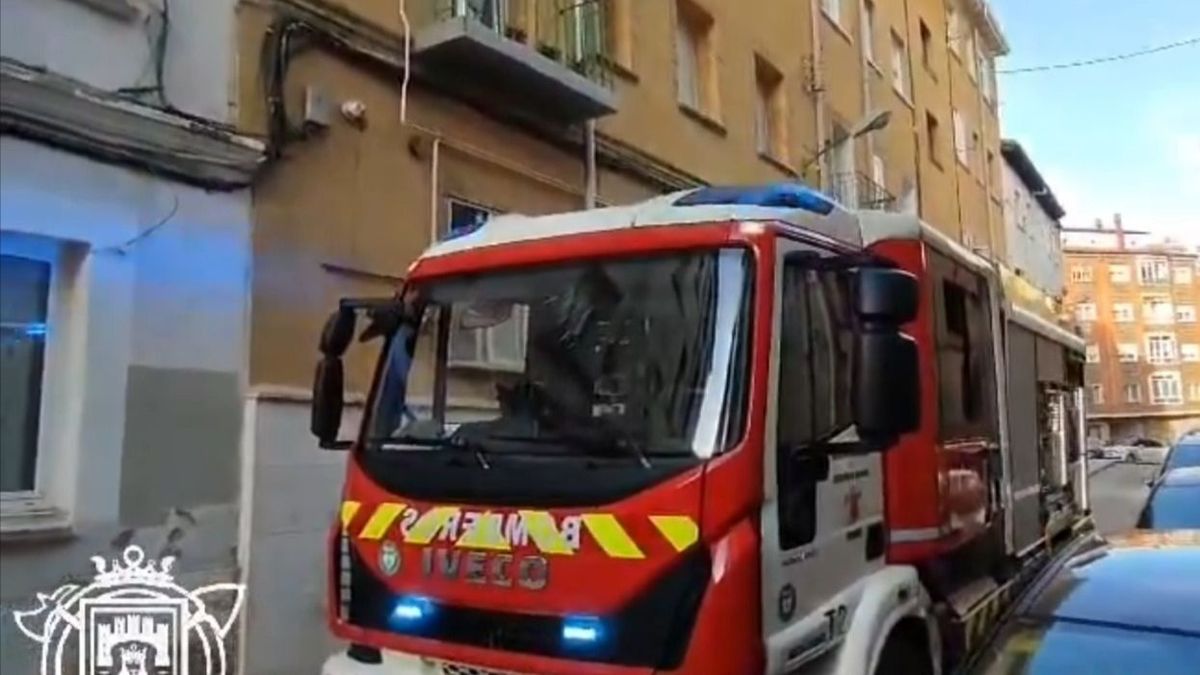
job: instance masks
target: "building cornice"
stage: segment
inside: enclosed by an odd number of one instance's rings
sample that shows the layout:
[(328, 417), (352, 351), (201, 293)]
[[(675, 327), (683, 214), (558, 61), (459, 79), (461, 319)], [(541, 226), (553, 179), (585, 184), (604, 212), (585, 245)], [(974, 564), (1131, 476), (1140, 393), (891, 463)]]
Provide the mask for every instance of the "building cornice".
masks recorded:
[(101, 161), (128, 166), (209, 189), (231, 190), (249, 186), (265, 161), (265, 144), (259, 139), (239, 133), (232, 127), (177, 111), (160, 109), (105, 91), (71, 78), (39, 69), (9, 58), (0, 58), (0, 134), (18, 136), (93, 157)]

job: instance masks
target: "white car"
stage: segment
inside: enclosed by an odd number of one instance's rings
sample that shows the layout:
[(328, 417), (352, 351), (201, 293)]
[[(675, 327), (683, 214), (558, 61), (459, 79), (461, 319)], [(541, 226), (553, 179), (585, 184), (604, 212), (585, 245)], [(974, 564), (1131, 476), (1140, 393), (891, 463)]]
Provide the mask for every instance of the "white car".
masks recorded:
[(1105, 446), (1102, 450), (1104, 458), (1135, 463), (1162, 463), (1169, 448), (1165, 445), (1152, 439), (1140, 438), (1129, 442)]

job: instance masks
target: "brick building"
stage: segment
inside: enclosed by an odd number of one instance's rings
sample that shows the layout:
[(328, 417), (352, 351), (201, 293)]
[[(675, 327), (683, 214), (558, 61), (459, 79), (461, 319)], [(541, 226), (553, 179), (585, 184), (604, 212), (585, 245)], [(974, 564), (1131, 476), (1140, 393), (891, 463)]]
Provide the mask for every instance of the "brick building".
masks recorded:
[(1196, 322), (1200, 299), (1200, 248), (1179, 244), (1145, 232), (1124, 230), (1118, 213), (1108, 229), (1099, 220), (1093, 229), (1063, 229), (1064, 263), (1067, 287), (1066, 304), (1087, 341), (1087, 378), (1090, 400), (1089, 437), (1106, 442), (1117, 442), (1145, 436), (1169, 442), (1185, 431), (1200, 427), (1200, 323)]

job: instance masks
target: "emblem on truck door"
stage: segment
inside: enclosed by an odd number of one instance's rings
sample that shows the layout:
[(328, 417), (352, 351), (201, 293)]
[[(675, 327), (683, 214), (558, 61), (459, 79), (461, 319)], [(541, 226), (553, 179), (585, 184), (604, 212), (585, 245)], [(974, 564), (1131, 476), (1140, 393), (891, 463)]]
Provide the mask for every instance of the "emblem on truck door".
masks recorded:
[(401, 564), (401, 557), (397, 545), (391, 541), (386, 541), (380, 546), (379, 557), (379, 568), (382, 573), (388, 576), (393, 576), (399, 571)]

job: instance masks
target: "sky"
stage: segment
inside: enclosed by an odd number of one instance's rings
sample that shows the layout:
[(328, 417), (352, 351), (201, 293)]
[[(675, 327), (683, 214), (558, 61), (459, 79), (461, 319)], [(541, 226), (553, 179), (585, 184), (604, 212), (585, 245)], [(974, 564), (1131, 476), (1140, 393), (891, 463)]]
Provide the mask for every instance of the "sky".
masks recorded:
[[(998, 76), (1002, 135), (1020, 141), (1066, 211), (1065, 226), (1090, 226), (1098, 216), (1110, 224), (1113, 213), (1120, 212), (1126, 229), (1144, 229), (1200, 244), (1200, 43), (1141, 57), (1078, 68)], [(1132, 52), (1200, 37), (1200, 0), (990, 0), (1010, 47), (1010, 55), (997, 61), (997, 71), (1069, 62)]]

